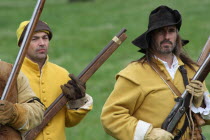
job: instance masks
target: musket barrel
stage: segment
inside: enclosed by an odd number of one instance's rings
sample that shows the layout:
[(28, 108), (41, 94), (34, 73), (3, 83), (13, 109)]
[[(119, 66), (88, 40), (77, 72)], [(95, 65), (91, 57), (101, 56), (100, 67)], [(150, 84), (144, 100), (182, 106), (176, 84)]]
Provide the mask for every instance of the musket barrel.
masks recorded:
[[(108, 51), (109, 48), (110, 50), (110, 46), (114, 43), (116, 43), (116, 46), (115, 48), (113, 47), (111, 47), (115, 49), (118, 47), (117, 45), (120, 45), (119, 41), (116, 40), (114, 40), (112, 39), (94, 59), (95, 60), (92, 60), (90, 64), (78, 75), (78, 77), (81, 81), (85, 82), (93, 75), (88, 73), (94, 73), (99, 67), (100, 66), (96, 67), (92, 67), (92, 66), (98, 64), (96, 65), (101, 65), (103, 64), (98, 61), (100, 57), (104, 56), (102, 57), (105, 59), (106, 59), (111, 55)], [(119, 38), (122, 34), (126, 32), (126, 30), (124, 27), (115, 37), (119, 40)], [(106, 55), (104, 55), (105, 53), (107, 54)], [(114, 52), (113, 50), (112, 52)], [(108, 52), (108, 53), (107, 53), (105, 52)]]
[(42, 11), (45, 0), (38, 0), (34, 10), (31, 18), (25, 35), (18, 54), (10, 75), (7, 82), (3, 92), (2, 95), (1, 100), (5, 100), (8, 94), (11, 89), (12, 86), (18, 75), (24, 59), (25, 57), (26, 52), (29, 46), (29, 44), (31, 40), (34, 30), (37, 24), (39, 18)]
[[(208, 56), (198, 70), (192, 79), (193, 80), (198, 80), (202, 82), (204, 81), (204, 80), (207, 76), (210, 70), (210, 61), (209, 63), (210, 59), (210, 54), (209, 52)], [(187, 94), (187, 93), (186, 89), (182, 95), (183, 98), (185, 98)]]

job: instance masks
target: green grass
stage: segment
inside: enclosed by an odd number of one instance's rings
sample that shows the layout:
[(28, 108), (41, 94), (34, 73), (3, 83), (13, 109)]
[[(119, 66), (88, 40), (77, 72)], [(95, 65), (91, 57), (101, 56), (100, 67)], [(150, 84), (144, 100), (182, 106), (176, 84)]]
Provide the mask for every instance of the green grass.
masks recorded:
[[(81, 2), (69, 3), (68, 0), (46, 0), (45, 6), (41, 16), (41, 19), (47, 22), (51, 27), (53, 31), (53, 38), (51, 42), (50, 56), (50, 60), (64, 67), (76, 75), (78, 75), (111, 39), (115, 35), (123, 28), (127, 28), (127, 39), (104, 64), (92, 77), (87, 83), (87, 92), (94, 98), (94, 105), (93, 109), (80, 124), (72, 128), (67, 128), (66, 132), (68, 139), (79, 140), (110, 140), (114, 139), (105, 133), (100, 123), (100, 115), (103, 105), (113, 88), (115, 81), (115, 75), (129, 63), (130, 61), (135, 60), (142, 56), (138, 51), (138, 48), (132, 45), (131, 41), (147, 29), (148, 17), (150, 11), (161, 4), (169, 6), (179, 10), (182, 14), (183, 22), (180, 34), (185, 39), (189, 39), (190, 43), (185, 47), (191, 57), (195, 60), (197, 59), (210, 34), (210, 20), (209, 16), (210, 10), (210, 4), (209, 0), (204, 0), (200, 1), (194, 0), (189, 1), (177, 0), (96, 0)], [(0, 5), (0, 44), (1, 48), (0, 55), (0, 59), (13, 63), (16, 57), (18, 51), (16, 35), (16, 30), (21, 21), (30, 19), (33, 10), (36, 3), (36, 0), (1, 0)], [(208, 140), (210, 138), (210, 126), (205, 126), (203, 131)], [(207, 82), (207, 87), (210, 88), (210, 79), (208, 75)]]

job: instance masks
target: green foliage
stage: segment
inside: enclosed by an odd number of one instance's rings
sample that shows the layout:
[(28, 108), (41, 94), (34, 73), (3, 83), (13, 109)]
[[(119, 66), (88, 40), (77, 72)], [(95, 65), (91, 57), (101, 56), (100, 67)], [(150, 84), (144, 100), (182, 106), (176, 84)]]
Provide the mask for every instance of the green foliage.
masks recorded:
[[(161, 4), (169, 6), (179, 10), (182, 14), (183, 22), (180, 34), (185, 39), (189, 39), (190, 43), (185, 48), (195, 61), (200, 53), (209, 36), (210, 30), (210, 19), (208, 15), (210, 12), (210, 4), (209, 0), (202, 0), (202, 2), (196, 0), (192, 0), (187, 2), (182, 0), (131, 0), (127, 1), (123, 0), (85, 0), (71, 3), (69, 0), (46, 0), (45, 6), (41, 16), (41, 19), (47, 22), (53, 30), (53, 38), (51, 42), (50, 56), (50, 60), (64, 67), (69, 70), (69, 72), (78, 75), (112, 38), (115, 35), (123, 28), (127, 29), (128, 38), (103, 65), (93, 76), (87, 83), (87, 92), (94, 98), (94, 105), (93, 109), (80, 124), (74, 127), (66, 129), (67, 139), (82, 140), (82, 139), (89, 140), (112, 140), (113, 138), (105, 133), (100, 122), (100, 115), (103, 105), (113, 88), (115, 81), (115, 74), (125, 67), (130, 61), (135, 60), (142, 56), (138, 51), (138, 48), (133, 46), (131, 42), (133, 39), (147, 30), (148, 18), (150, 11)], [(0, 25), (0, 44), (1, 48), (0, 55), (1, 59), (8, 62), (13, 63), (16, 57), (19, 48), (17, 47), (16, 30), (22, 20), (29, 20), (31, 16), (36, 3), (34, 0), (1, 0), (0, 7), (0, 16), (1, 20)], [(206, 136), (210, 139), (210, 135), (208, 133), (210, 128), (208, 125), (203, 131)], [(207, 87), (210, 88), (210, 81), (208, 76), (207, 83)]]

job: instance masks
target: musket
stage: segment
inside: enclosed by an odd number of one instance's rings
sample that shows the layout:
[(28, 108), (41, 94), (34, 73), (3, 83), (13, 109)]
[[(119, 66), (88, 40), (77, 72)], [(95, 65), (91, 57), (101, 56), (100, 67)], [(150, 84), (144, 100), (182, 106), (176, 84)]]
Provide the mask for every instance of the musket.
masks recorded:
[(28, 27), (26, 31), (26, 33), (24, 37), (17, 56), (11, 72), (5, 87), (3, 92), (2, 95), (1, 100), (5, 100), (8, 96), (8, 94), (12, 88), (16, 80), (23, 62), (24, 59), (32, 37), (34, 31), (40, 16), (44, 6), (45, 0), (38, 0), (36, 5), (29, 23)]
[[(125, 35), (126, 29), (122, 29), (117, 35), (113, 37), (113, 39), (109, 42), (107, 46), (103, 48), (103, 49), (91, 62), (78, 76), (79, 79), (85, 83), (87, 82), (87, 81), (97, 70), (112, 54), (124, 41), (127, 37), (126, 33)], [(58, 111), (60, 111), (63, 107), (68, 101), (66, 97), (65, 97), (63, 93), (61, 93), (56, 99), (47, 109), (44, 114), (44, 118), (41, 124), (33, 129), (25, 133), (24, 138), (27, 140), (32, 140), (38, 136), (38, 135), (44, 128), (52, 118), (56, 115)]]
[[(29, 44), (32, 38), (33, 33), (44, 6), (45, 0), (38, 0), (34, 10), (31, 18), (27, 29), (24, 37), (14, 64), (6, 84), (0, 100), (6, 100), (16, 97), (9, 94), (15, 84), (19, 73), (28, 48), (29, 46)], [(11, 139), (11, 136), (13, 140), (20, 140), (21, 138), (20, 134), (14, 129), (12, 127), (8, 126), (1, 126), (0, 124), (0, 129), (2, 130), (0, 135), (1, 139)]]
[[(210, 37), (209, 37), (204, 47), (203, 48), (201, 53), (197, 61), (197, 63), (199, 66), (202, 65), (202, 64), (207, 57), (210, 52)], [(195, 119), (198, 125), (201, 126), (205, 125), (205, 120), (201, 118), (203, 117), (199, 116), (201, 115), (197, 113), (194, 113), (193, 116)], [(205, 108), (205, 106), (204, 101), (201, 106)]]
[(202, 64), (207, 57), (210, 52), (210, 37), (209, 37), (204, 47), (203, 48), (201, 53), (197, 61), (198, 66), (199, 65), (203, 65)]
[[(175, 101), (177, 102), (174, 107), (169, 114), (163, 123), (161, 128), (171, 133), (172, 133), (180, 120), (185, 113), (187, 111), (188, 111), (190, 106), (190, 102), (191, 94), (190, 94), (185, 90), (181, 96), (182, 97), (177, 97), (179, 98)], [(208, 40), (197, 62), (197, 63), (201, 65), (199, 69), (197, 71), (192, 79), (193, 80), (198, 80), (202, 82), (203, 82), (208, 75), (208, 74), (210, 70), (210, 53), (209, 49), (210, 47), (210, 43), (209, 38)]]

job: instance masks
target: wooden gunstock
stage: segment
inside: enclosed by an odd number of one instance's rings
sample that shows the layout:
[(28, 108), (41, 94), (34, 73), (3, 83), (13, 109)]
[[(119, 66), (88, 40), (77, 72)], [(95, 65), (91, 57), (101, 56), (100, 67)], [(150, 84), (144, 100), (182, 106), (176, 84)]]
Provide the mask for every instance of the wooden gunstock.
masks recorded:
[[(81, 81), (86, 82), (97, 70), (111, 55), (121, 44), (127, 37), (126, 33), (125, 35), (126, 29), (122, 29), (109, 43), (95, 58), (79, 75), (78, 77)], [(44, 118), (41, 124), (35, 128), (27, 132), (24, 136), (26, 140), (31, 140), (37, 137), (38, 135), (44, 128), (52, 118), (56, 115), (58, 111), (60, 111), (67, 102), (68, 101), (64, 95), (63, 92), (48, 108), (45, 112), (44, 117)]]
[[(203, 48), (203, 49), (197, 61), (198, 65), (202, 65), (202, 64), (207, 57), (210, 52), (210, 37), (209, 37), (204, 47)], [(193, 116), (195, 119), (198, 125), (201, 126), (205, 125), (205, 120), (202, 119), (200, 115), (201, 114), (194, 113)], [(204, 101), (202, 104), (202, 107), (205, 107)]]
[[(199, 127), (200, 126), (204, 126), (206, 122), (205, 121), (200, 115), (201, 114), (194, 113), (193, 116), (195, 119)], [(206, 78), (210, 70), (210, 65), (209, 63), (204, 73), (207, 73), (205, 74), (198, 80), (203, 81), (205, 78), (205, 76)], [(208, 52), (208, 56), (204, 59), (203, 60), (203, 61), (208, 58), (210, 57), (210, 53)], [(208, 46), (210, 46), (210, 42), (208, 39)], [(203, 104), (201, 106), (205, 107), (204, 101)], [(210, 50), (208, 47), (208, 51)]]
[(193, 117), (194, 117), (199, 127), (200, 126), (204, 126), (205, 124), (205, 120), (203, 120), (201, 116), (199, 115), (201, 114), (193, 113)]

